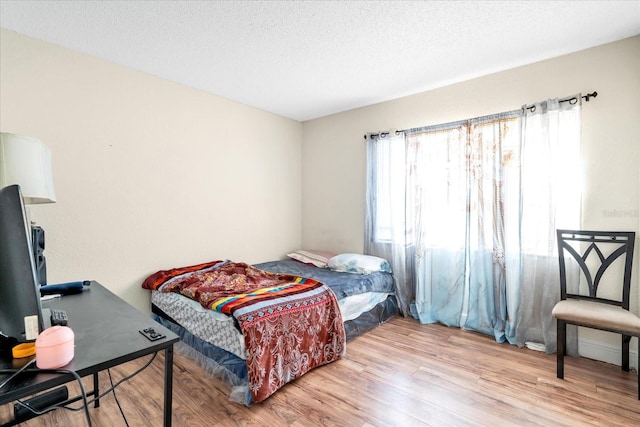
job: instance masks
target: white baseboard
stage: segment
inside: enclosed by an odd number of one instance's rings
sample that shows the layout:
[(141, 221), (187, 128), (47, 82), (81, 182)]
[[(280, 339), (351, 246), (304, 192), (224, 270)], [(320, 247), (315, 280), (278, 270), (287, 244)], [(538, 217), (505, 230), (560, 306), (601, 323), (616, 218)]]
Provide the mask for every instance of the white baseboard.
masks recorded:
[[(605, 362), (620, 366), (621, 364), (622, 353), (620, 345), (616, 347), (610, 346), (597, 341), (581, 338), (579, 341), (579, 352), (580, 356)], [(634, 368), (638, 373), (638, 357), (637, 350), (631, 347), (629, 356), (630, 360), (630, 368)], [(632, 337), (632, 344), (634, 340)]]

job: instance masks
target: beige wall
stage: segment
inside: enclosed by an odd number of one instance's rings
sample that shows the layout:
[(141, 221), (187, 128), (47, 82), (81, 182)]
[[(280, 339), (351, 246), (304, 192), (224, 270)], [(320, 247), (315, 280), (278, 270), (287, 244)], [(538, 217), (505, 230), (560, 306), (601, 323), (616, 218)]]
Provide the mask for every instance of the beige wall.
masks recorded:
[(259, 262), (278, 258), (301, 244), (301, 200), (300, 167), (302, 128), (300, 123), (46, 43), (2, 30), (0, 57), (0, 131), (39, 137), (52, 150), (54, 182), (58, 201), (54, 204), (28, 207), (31, 218), (45, 229), (49, 283), (89, 279), (96, 279), (141, 310), (149, 310), (148, 293), (140, 289), (140, 283), (147, 275), (160, 269), (228, 258), (238, 261)]
[[(337, 251), (362, 251), (364, 235), (365, 191), (365, 145), (363, 134), (374, 131), (417, 127), (448, 122), (515, 109), (522, 105), (550, 98), (597, 91), (599, 96), (583, 106), (583, 150), (585, 162), (585, 180), (583, 206), (583, 228), (638, 231), (640, 199), (640, 36), (614, 43), (403, 98), (306, 122), (303, 128), (303, 220), (302, 241), (304, 247)], [(589, 352), (590, 339), (598, 346), (619, 346), (619, 336), (581, 333), (581, 351)], [(633, 309), (638, 314), (639, 298), (638, 255), (640, 248), (635, 254)], [(365, 66), (360, 72), (368, 72)]]

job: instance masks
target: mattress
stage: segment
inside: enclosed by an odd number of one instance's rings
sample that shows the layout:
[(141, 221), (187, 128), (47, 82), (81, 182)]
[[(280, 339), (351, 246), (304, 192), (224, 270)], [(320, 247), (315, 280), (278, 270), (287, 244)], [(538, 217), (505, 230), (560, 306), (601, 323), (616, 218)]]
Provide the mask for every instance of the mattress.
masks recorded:
[[(219, 312), (202, 307), (198, 302), (177, 293), (165, 293), (157, 291), (152, 291), (151, 303), (196, 337), (213, 344), (245, 360), (245, 345), (243, 336), (236, 326), (233, 318)], [(362, 294), (350, 296), (338, 300), (343, 321), (349, 321), (358, 318), (361, 314), (370, 310), (391, 295), (390, 293), (376, 292), (368, 292)]]
[[(248, 378), (247, 365), (245, 360), (205, 340), (199, 338), (180, 325), (156, 306), (152, 304), (152, 310), (156, 321), (179, 336), (181, 341), (174, 346), (177, 354), (183, 355), (196, 361), (203, 369), (207, 373), (221, 379), (226, 384), (230, 387), (229, 401), (247, 405), (253, 403), (248, 389)], [(398, 314), (398, 307), (395, 295), (391, 295), (371, 310), (361, 314), (358, 318), (345, 322), (345, 329), (348, 342), (383, 323)]]
[[(175, 292), (163, 292), (153, 289), (151, 299), (153, 312), (157, 321), (181, 336), (181, 344), (176, 347), (176, 351), (197, 360), (205, 370), (221, 378), (232, 387), (230, 399), (245, 404), (251, 403), (251, 398), (248, 392), (245, 338), (240, 331), (235, 318), (211, 309), (205, 308), (198, 302)], [(394, 279), (390, 273), (378, 272), (366, 275), (333, 271), (326, 268), (319, 268), (292, 260), (282, 260), (253, 265), (258, 269), (273, 273), (286, 274), (314, 279), (329, 286), (335, 295), (344, 326), (346, 341), (350, 340), (375, 327), (398, 313), (397, 303), (394, 292)]]

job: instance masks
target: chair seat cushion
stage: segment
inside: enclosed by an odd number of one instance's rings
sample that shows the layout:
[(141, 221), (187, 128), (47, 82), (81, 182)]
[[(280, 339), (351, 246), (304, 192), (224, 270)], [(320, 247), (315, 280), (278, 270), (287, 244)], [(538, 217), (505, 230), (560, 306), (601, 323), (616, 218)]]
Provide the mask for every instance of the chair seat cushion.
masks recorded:
[(598, 329), (602, 329), (633, 336), (640, 336), (640, 318), (629, 311), (617, 306), (585, 300), (573, 299), (561, 300), (556, 304), (552, 311), (553, 316), (557, 319), (563, 320), (567, 322)]

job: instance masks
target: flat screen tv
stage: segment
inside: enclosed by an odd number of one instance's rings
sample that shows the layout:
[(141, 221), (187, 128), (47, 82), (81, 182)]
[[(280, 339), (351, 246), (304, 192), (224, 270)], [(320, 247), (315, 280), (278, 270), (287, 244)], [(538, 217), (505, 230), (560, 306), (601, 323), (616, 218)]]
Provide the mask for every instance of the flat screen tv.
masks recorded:
[(8, 340), (19, 343), (33, 341), (44, 328), (39, 287), (36, 277), (35, 261), (33, 256), (30, 225), (27, 220), (21, 192), (19, 185), (12, 185), (0, 189), (0, 330), (4, 342)]

